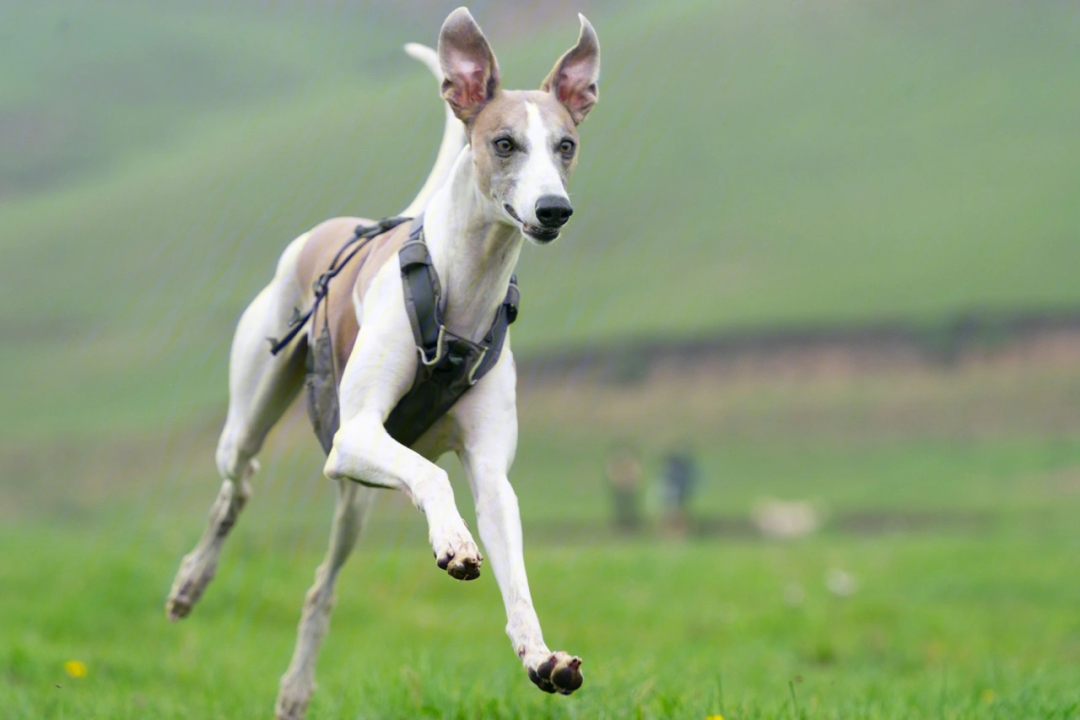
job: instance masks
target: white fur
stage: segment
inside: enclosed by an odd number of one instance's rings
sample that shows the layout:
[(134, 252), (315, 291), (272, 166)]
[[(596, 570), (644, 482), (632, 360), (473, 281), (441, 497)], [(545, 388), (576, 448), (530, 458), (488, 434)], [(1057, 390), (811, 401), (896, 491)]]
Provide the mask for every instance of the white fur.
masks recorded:
[(519, 217), (533, 225), (539, 225), (535, 210), (537, 201), (540, 197), (548, 195), (560, 196), (567, 199), (567, 193), (557, 166), (557, 160), (554, 152), (556, 128), (546, 126), (543, 121), (537, 104), (526, 101), (527, 125), (525, 136), (527, 140), (527, 159), (520, 178), (517, 184), (512, 204)]
[[(444, 105), (444, 134), (436, 160), (427, 180), (413, 201), (399, 215), (413, 217), (421, 212), (436, 189), (443, 185), (448, 174), (466, 141), (464, 127), (457, 119), (448, 105)], [(426, 65), (441, 85), (443, 76), (437, 52), (431, 48), (415, 43), (408, 43), (404, 47), (408, 54)]]

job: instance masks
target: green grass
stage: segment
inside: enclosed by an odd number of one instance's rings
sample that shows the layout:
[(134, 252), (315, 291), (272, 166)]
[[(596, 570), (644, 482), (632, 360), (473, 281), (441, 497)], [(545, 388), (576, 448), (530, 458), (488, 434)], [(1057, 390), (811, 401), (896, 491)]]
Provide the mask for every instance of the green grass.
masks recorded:
[[(399, 493), (380, 498), (356, 556), (343, 572), (332, 630), (321, 657), (311, 718), (692, 718), (720, 712), (725, 718), (1073, 718), (1080, 710), (1074, 667), (1080, 659), (1080, 585), (1074, 560), (1080, 548), (1080, 420), (1066, 411), (1075, 405), (1075, 368), (1007, 365), (958, 370), (900, 371), (890, 375), (694, 385), (683, 390), (709, 397), (685, 402), (662, 378), (637, 387), (578, 386), (568, 401), (553, 387), (523, 394), (522, 442), (512, 477), (521, 502), (532, 591), (550, 645), (585, 657), (586, 686), (571, 698), (545, 697), (528, 682), (503, 635), (504, 613), (489, 570), (476, 583), (456, 583), (437, 570), (425, 545), (425, 522)], [(220, 573), (191, 618), (172, 626), (164, 620), (163, 600), (180, 557), (194, 543), (216, 484), (211, 461), (216, 421), (169, 433), (7, 449), (0, 511), (8, 511), (0, 533), (0, 706), (10, 718), (242, 717), (267, 715), (290, 653), (300, 605), (326, 540), (332, 493), (308, 430), (295, 414), (268, 443), (252, 500), (224, 552)], [(768, 541), (744, 532), (679, 541), (652, 535), (622, 540), (606, 529), (608, 507), (601, 472), (605, 451), (616, 438), (640, 444), (651, 480), (660, 455), (675, 437), (695, 445), (702, 470), (695, 514), (739, 523), (762, 496), (815, 499), (830, 512), (822, 533), (798, 542)], [(924, 520), (907, 531), (869, 530), (846, 524), (853, 513)], [(827, 591), (826, 576), (841, 569), (857, 580), (856, 594), (841, 598)], [(476, 527), (467, 490), (454, 472), (455, 492), (467, 523)], [(68, 660), (87, 663), (85, 679), (65, 675)], [(665, 399), (681, 403), (678, 419), (658, 411)]]
[[(1071, 718), (1080, 710), (1074, 667), (1080, 653), (1080, 626), (1075, 611), (1080, 595), (1073, 559), (1080, 548), (1080, 535), (1071, 529), (1052, 539), (1001, 531), (989, 536), (891, 536), (860, 539), (830, 536), (792, 546), (763, 543), (619, 544), (529, 549), (534, 595), (550, 643), (585, 657), (586, 685), (574, 698), (545, 697), (528, 682), (502, 633), (502, 609), (490, 574), (471, 584), (458, 584), (437, 571), (422, 547), (386, 548), (365, 541), (339, 587), (339, 603), (319, 667), (320, 686), (309, 717), (558, 718), (701, 718), (721, 711), (725, 718)], [(86, 532), (16, 525), (2, 531), (5, 637), (0, 644), (0, 702), (7, 718), (265, 717), (291, 648), (298, 608), (319, 553), (315, 542), (254, 548), (250, 530), (228, 548), (221, 574), (194, 615), (179, 625), (167, 624), (160, 607), (179, 549), (144, 521), (128, 517), (109, 530)], [(836, 566), (856, 576), (860, 590), (850, 598), (833, 597), (824, 587), (825, 574)], [(64, 675), (66, 660), (86, 662), (88, 675), (77, 680)], [(806, 596), (797, 606), (784, 600), (793, 584)], [(789, 683), (793, 684), (798, 710), (790, 707)]]

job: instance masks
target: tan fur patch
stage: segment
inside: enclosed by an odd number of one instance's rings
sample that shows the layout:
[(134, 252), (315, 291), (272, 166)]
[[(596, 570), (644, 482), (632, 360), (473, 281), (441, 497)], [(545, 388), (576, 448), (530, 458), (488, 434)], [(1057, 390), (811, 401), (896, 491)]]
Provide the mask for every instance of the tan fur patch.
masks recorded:
[[(327, 300), (320, 304), (318, 312), (309, 322), (309, 337), (316, 336), (322, 331), (324, 320), (328, 318), (335, 358), (335, 371), (339, 383), (347, 361), (351, 354), (359, 329), (353, 299), (354, 293), (362, 298), (377, 273), (387, 261), (392, 259), (408, 237), (411, 223), (405, 223), (371, 240), (330, 283)], [(353, 235), (357, 225), (373, 225), (374, 221), (353, 217), (340, 217), (323, 222), (311, 232), (297, 260), (296, 271), (297, 279), (303, 289), (303, 308), (309, 308), (314, 301), (313, 285), (323, 273), (328, 270), (338, 252)]]

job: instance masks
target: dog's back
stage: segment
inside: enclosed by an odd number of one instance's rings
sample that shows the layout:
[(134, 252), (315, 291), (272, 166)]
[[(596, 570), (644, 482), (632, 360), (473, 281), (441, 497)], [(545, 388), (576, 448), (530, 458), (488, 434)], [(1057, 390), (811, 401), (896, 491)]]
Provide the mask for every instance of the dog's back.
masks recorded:
[[(325, 322), (329, 326), (334, 354), (335, 379), (339, 382), (346, 363), (352, 351), (359, 329), (358, 313), (353, 297), (363, 298), (374, 277), (386, 262), (394, 257), (409, 235), (409, 224), (405, 223), (369, 241), (330, 282), (327, 297), (309, 323), (309, 343), (321, 332)], [(303, 291), (301, 308), (310, 307), (314, 300), (314, 285), (321, 275), (328, 270), (347, 241), (353, 237), (355, 228), (360, 225), (371, 226), (374, 222), (363, 218), (351, 217), (340, 217), (323, 222), (310, 232), (298, 257), (295, 267), (296, 279)]]

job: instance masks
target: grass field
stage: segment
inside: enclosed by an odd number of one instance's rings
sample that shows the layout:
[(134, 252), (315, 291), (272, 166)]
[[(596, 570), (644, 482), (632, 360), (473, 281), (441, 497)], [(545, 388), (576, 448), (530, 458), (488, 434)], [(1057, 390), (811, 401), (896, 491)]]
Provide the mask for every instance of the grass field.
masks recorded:
[[(313, 718), (701, 718), (714, 713), (729, 718), (1073, 718), (1080, 710), (1076, 673), (1080, 636), (1075, 610), (1080, 591), (1075, 572), (1078, 533), (1061, 529), (1042, 538), (1004, 529), (981, 537), (948, 536), (862, 538), (826, 537), (795, 546), (741, 543), (674, 545), (639, 543), (533, 548), (529, 556), (534, 592), (549, 641), (585, 657), (586, 684), (576, 697), (549, 698), (530, 686), (506, 642), (497, 591), (490, 577), (462, 586), (437, 573), (423, 548), (385, 551), (366, 543), (339, 588), (339, 604), (320, 664), (320, 688), (309, 716)], [(268, 716), (291, 647), (299, 603), (318, 557), (311, 549), (291, 550), (287, 544), (238, 541), (204, 605), (180, 627), (166, 624), (158, 602), (169, 583), (176, 549), (147, 527), (125, 534), (54, 531), (8, 526), (3, 535), (4, 555), (18, 554), (19, 564), (4, 566), (4, 679), (0, 695), (5, 718), (227, 718)], [(832, 597), (823, 584), (832, 566), (842, 566), (859, 578), (859, 592), (851, 598)], [(795, 607), (785, 601), (785, 590), (795, 582), (805, 588), (805, 600)], [(75, 659), (87, 664), (86, 678), (67, 677), (63, 663)]]
[[(389, 215), (406, 204), (434, 156), (441, 117), (432, 80), (398, 49), (405, 40), (431, 41), (449, 3), (173, 2), (142, 0), (0, 3), (0, 718), (267, 718), (292, 646), (300, 605), (324, 546), (333, 495), (302, 414), (294, 411), (268, 444), (252, 502), (226, 548), (219, 576), (189, 620), (168, 625), (162, 605), (178, 561), (196, 539), (218, 482), (211, 457), (223, 414), (227, 348), (235, 319), (289, 239), (330, 214)], [(520, 446), (512, 478), (521, 501), (531, 581), (549, 645), (583, 655), (586, 685), (571, 698), (546, 697), (526, 680), (503, 633), (504, 615), (490, 571), (470, 585), (451, 581), (431, 562), (423, 519), (398, 496), (383, 497), (342, 581), (310, 718), (335, 718), (976, 718), (1080, 718), (1080, 350), (1067, 344), (930, 368), (655, 375), (633, 385), (522, 383)], [(604, 46), (603, 100), (582, 130), (584, 155), (572, 188), (578, 213), (559, 246), (522, 254), (523, 310), (513, 333), (516, 351), (767, 326), (906, 318), (933, 326), (957, 311), (1080, 306), (1080, 206), (1075, 201), (1080, 17), (1070, 1), (685, 1), (668, 5), (584, 2)], [(691, 446), (702, 470), (694, 507), (702, 532), (681, 541), (653, 532), (629, 539), (610, 532), (602, 461), (614, 442), (639, 446), (651, 479), (669, 447)], [(475, 5), (511, 86), (535, 85), (574, 36), (574, 6)], [(814, 501), (827, 512), (823, 531), (797, 542), (767, 541), (751, 530), (750, 511), (766, 496)], [(856, 579), (855, 593), (839, 597), (826, 587), (837, 571)], [(452, 471), (459, 506), (475, 528), (467, 489)]]
[[(471, 585), (450, 581), (431, 562), (422, 518), (396, 493), (383, 498), (339, 587), (339, 603), (321, 662), (311, 718), (706, 718), (1073, 718), (1080, 712), (1080, 628), (1077, 553), (1080, 549), (1080, 376), (1071, 366), (986, 363), (946, 370), (704, 384), (676, 420), (661, 411), (673, 381), (660, 378), (636, 388), (578, 387), (570, 400), (541, 387), (523, 396), (524, 427), (514, 479), (521, 500), (534, 596), (550, 643), (585, 657), (586, 686), (571, 698), (544, 697), (524, 678), (502, 632), (503, 610), (490, 572)], [(192, 617), (174, 626), (165, 621), (161, 605), (179, 557), (194, 542), (215, 487), (211, 467), (214, 428), (208, 425), (139, 443), (61, 450), (51, 462), (19, 460), (34, 483), (2, 497), (9, 514), (0, 533), (0, 624), (0, 707), (4, 718), (266, 717), (291, 648), (299, 606), (325, 542), (332, 492), (318, 473), (319, 455), (298, 413), (270, 443), (253, 500), (225, 552), (221, 573)], [(607, 504), (599, 472), (605, 450), (615, 439), (639, 441), (651, 472), (657, 455), (676, 438), (697, 446), (703, 481), (695, 513), (737, 522), (762, 495), (817, 500), (831, 519), (816, 536), (789, 544), (742, 533), (675, 540), (650, 535), (624, 540), (606, 530)], [(827, 590), (827, 577), (839, 570), (855, 578), (858, 590), (845, 598)], [(474, 528), (468, 493), (454, 474), (459, 503)], [(886, 521), (869, 527), (844, 521), (865, 513)], [(68, 677), (64, 662), (85, 662), (86, 677)], [(889, 518), (923, 520), (890, 529)]]

